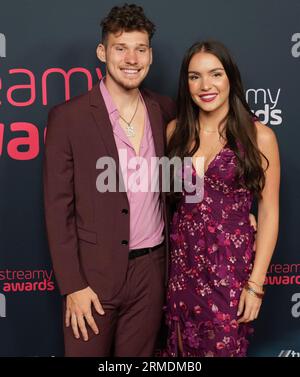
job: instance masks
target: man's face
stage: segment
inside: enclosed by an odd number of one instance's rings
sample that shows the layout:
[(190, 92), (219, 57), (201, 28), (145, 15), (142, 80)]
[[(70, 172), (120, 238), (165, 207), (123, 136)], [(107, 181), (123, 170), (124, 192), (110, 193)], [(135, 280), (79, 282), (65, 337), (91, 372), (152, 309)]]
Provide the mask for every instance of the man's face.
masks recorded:
[(113, 81), (113, 82), (124, 89), (129, 90), (138, 88), (148, 73), (152, 60), (152, 50), (149, 45), (149, 40), (148, 33), (143, 31), (136, 31), (126, 32), (124, 31), (116, 34), (108, 33), (106, 45), (100, 44), (97, 49), (97, 55), (100, 60), (106, 64), (106, 81)]

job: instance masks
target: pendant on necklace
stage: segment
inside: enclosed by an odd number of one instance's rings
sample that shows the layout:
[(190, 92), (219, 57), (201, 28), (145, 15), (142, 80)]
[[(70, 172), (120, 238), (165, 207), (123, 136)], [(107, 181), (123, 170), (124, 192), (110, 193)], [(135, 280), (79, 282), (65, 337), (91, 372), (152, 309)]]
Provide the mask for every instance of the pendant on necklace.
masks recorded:
[(127, 124), (126, 131), (126, 135), (131, 138), (134, 137), (135, 137), (135, 131), (132, 125), (131, 124)]

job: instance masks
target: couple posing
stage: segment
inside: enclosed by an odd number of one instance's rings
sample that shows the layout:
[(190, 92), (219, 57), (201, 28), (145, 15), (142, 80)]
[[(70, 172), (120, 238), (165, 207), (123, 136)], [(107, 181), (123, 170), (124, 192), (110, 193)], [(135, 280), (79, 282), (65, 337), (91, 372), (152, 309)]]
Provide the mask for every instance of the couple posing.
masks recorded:
[[(271, 129), (256, 120), (246, 102), (239, 72), (228, 51), (220, 42), (212, 41), (195, 43), (186, 53), (181, 68), (176, 107), (171, 99), (140, 88), (152, 62), (151, 39), (155, 30), (153, 23), (147, 19), (141, 7), (126, 4), (120, 7), (114, 7), (102, 22), (102, 41), (97, 48), (97, 56), (106, 66), (106, 75), (90, 92), (53, 108), (49, 114), (44, 163), (44, 191), (47, 232), (54, 270), (63, 299), (65, 356), (152, 356), (163, 316), (168, 327), (168, 335), (163, 354), (167, 356), (246, 356), (250, 322), (257, 318), (264, 293), (263, 284), (276, 242), (278, 229), (279, 157), (276, 139)], [(96, 188), (97, 175), (96, 162), (100, 157), (111, 156), (116, 163), (117, 182), (137, 172), (120, 164), (120, 153), (126, 150), (129, 157), (142, 157), (148, 162), (154, 157), (191, 157), (192, 180), (200, 177), (203, 185), (203, 199), (195, 204), (186, 200), (191, 193), (184, 190), (180, 193), (159, 191), (135, 192), (98, 192)], [(257, 235), (250, 221), (250, 208), (255, 197), (258, 201)], [(204, 166), (199, 170), (198, 157), (204, 157)], [(168, 208), (172, 208), (170, 220)]]

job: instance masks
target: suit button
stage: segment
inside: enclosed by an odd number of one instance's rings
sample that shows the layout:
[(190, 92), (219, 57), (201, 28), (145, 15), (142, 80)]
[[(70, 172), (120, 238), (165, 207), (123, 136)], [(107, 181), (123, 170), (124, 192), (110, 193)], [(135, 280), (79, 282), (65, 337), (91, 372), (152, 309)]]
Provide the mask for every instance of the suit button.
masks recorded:
[(122, 240), (121, 244), (124, 245), (128, 245), (128, 241), (126, 240)]
[(126, 209), (122, 209), (122, 213), (124, 214), (128, 214), (128, 210)]

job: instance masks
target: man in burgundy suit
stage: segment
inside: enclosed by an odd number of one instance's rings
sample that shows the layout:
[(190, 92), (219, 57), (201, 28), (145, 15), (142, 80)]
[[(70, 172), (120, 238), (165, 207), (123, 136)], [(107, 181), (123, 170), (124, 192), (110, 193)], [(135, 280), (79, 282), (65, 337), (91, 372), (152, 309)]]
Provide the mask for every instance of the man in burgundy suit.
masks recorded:
[(154, 25), (146, 18), (142, 9), (135, 5), (125, 5), (121, 7), (114, 7), (102, 23), (102, 43), (97, 46), (97, 56), (106, 66), (106, 76), (88, 93), (53, 108), (49, 114), (44, 163), (44, 193), (46, 222), (49, 244), (54, 270), (61, 293), (64, 297), (64, 335), (66, 356), (153, 356), (155, 342), (161, 322), (166, 276), (167, 243), (165, 194), (160, 191), (153, 192), (149, 189), (144, 192), (136, 192), (128, 188), (126, 192), (100, 192), (96, 183), (100, 173), (97, 162), (103, 157), (112, 157), (116, 164), (115, 169), (117, 183), (124, 182), (138, 171), (119, 162), (125, 151), (129, 159), (139, 156), (149, 163), (152, 157), (162, 157), (165, 152), (165, 125), (175, 117), (175, 108), (171, 99), (138, 88), (147, 74), (152, 61), (150, 42), (154, 32)]

